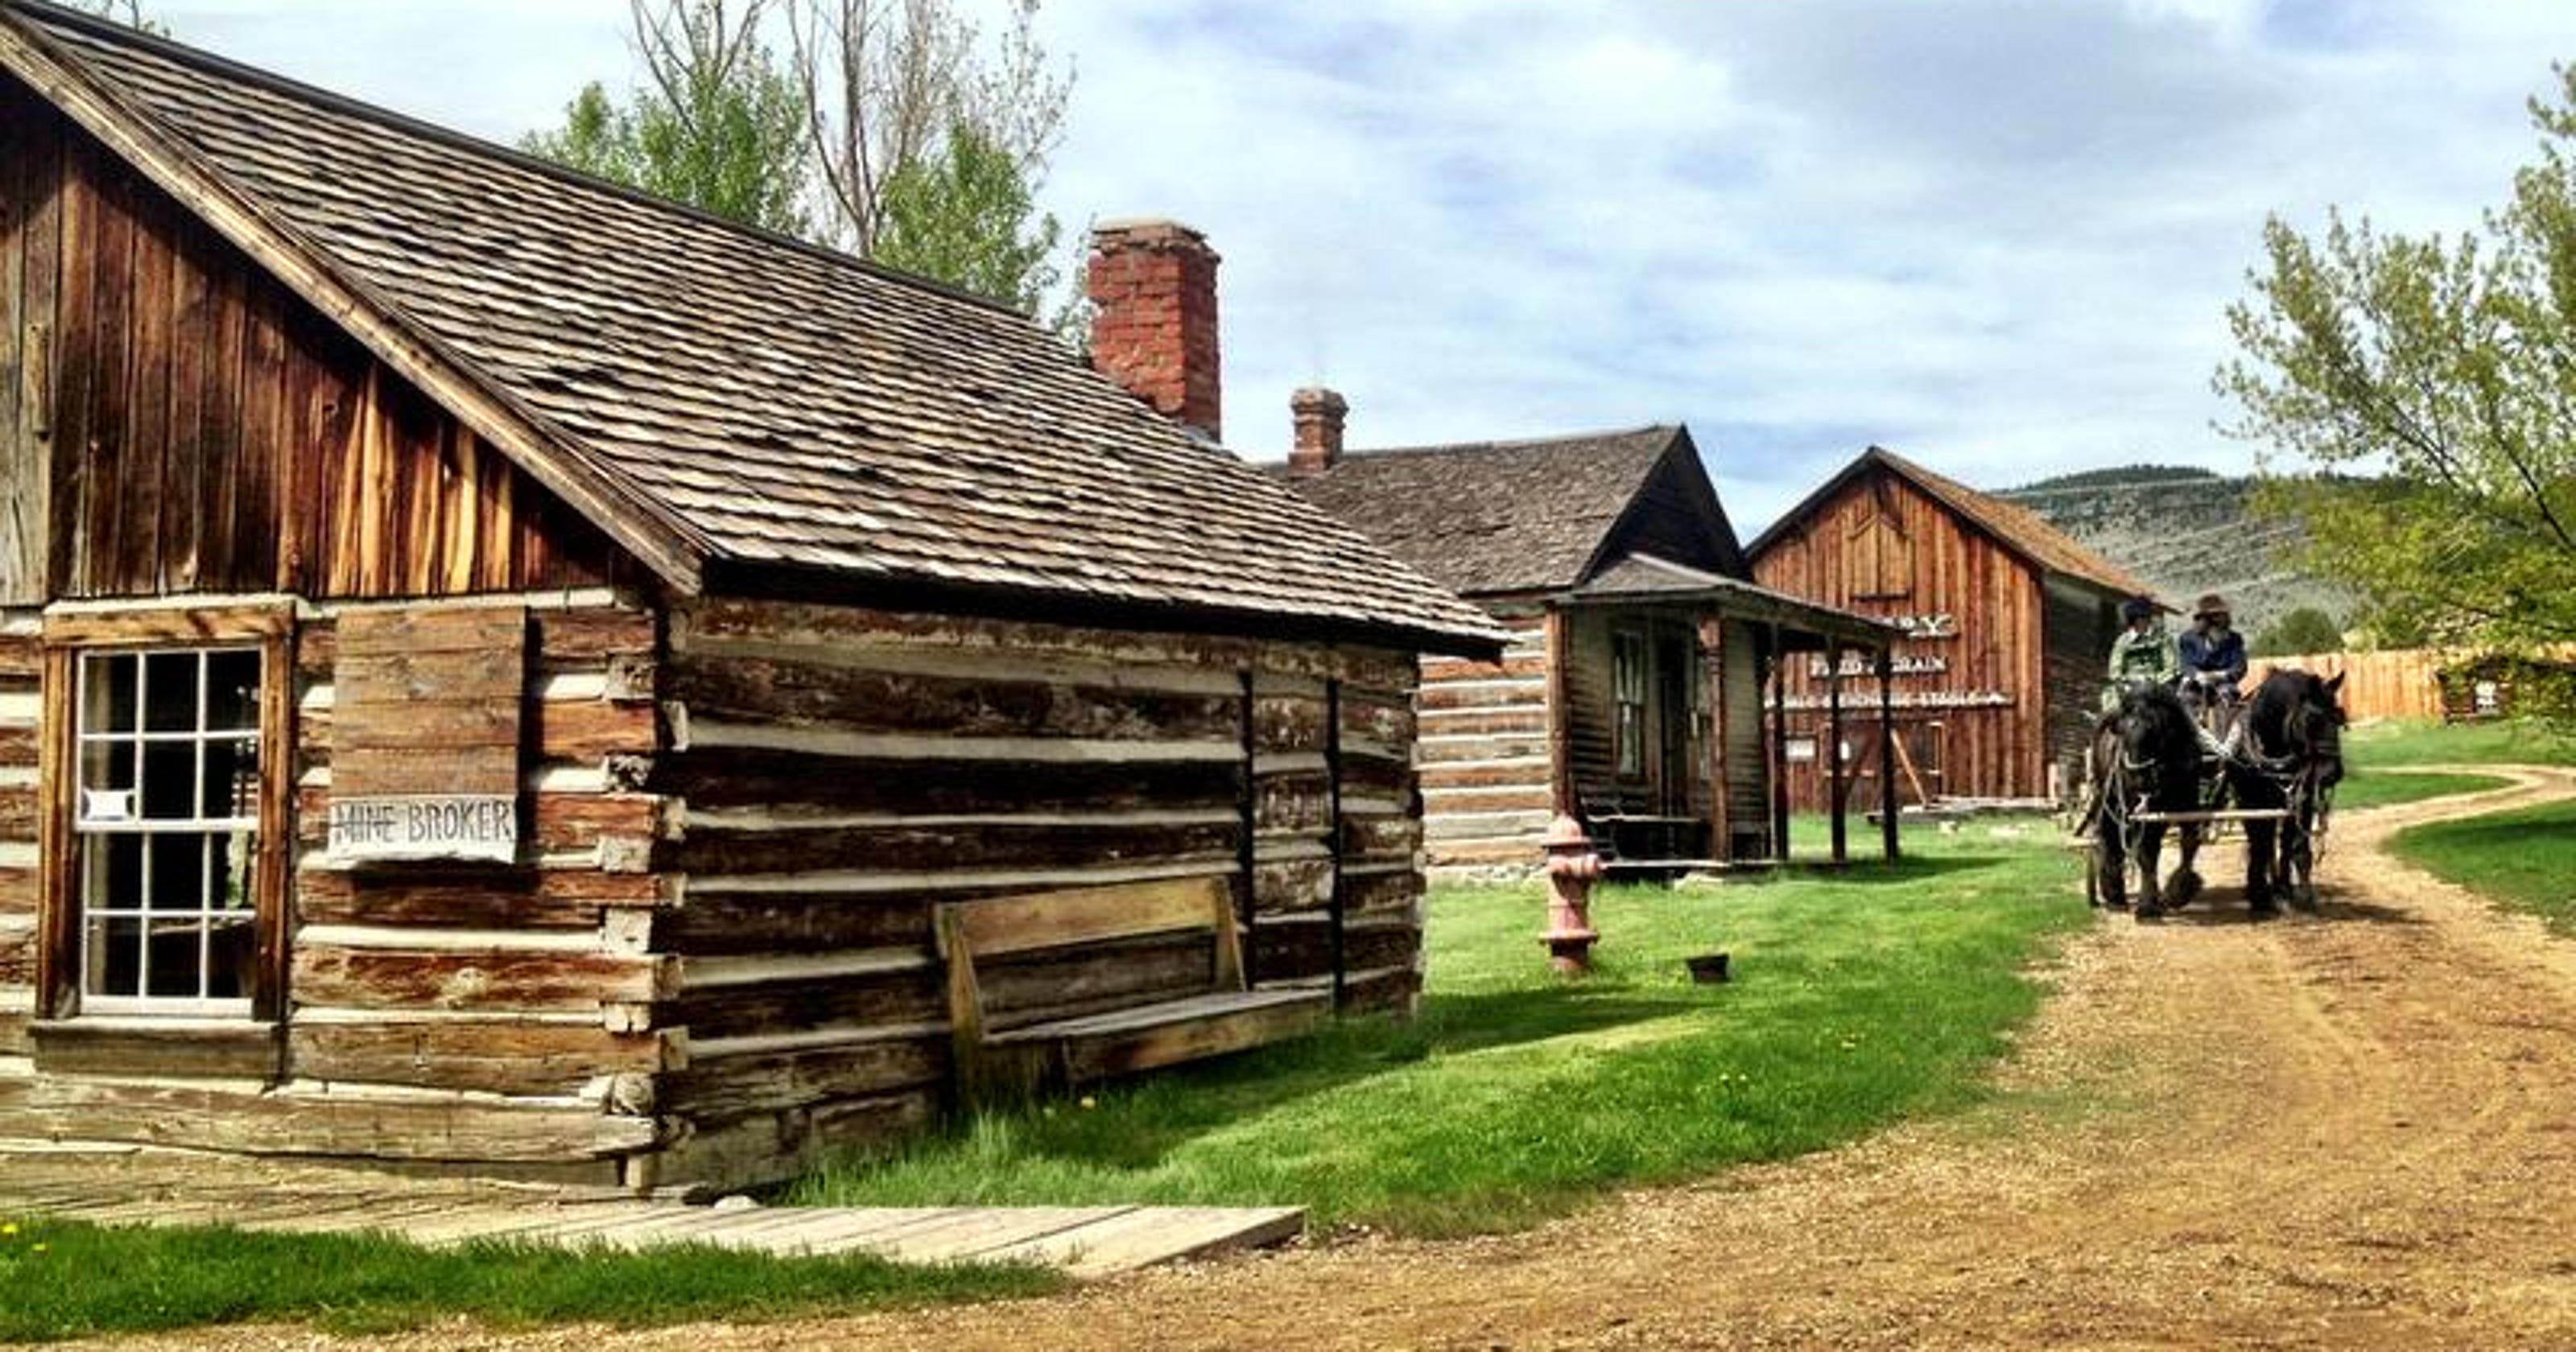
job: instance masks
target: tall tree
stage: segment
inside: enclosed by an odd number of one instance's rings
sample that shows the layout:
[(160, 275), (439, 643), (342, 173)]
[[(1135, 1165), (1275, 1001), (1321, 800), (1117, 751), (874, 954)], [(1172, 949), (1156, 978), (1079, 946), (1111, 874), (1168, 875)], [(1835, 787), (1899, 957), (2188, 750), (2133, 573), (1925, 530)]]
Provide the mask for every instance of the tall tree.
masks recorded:
[[(915, 196), (905, 207), (916, 239), (924, 222), (917, 165), (934, 164), (933, 177), (966, 171), (989, 181), (994, 166), (1007, 161), (1023, 193), (1034, 199), (1060, 138), (1073, 75), (1056, 67), (1034, 35), (1037, 0), (1009, 0), (1008, 22), (993, 43), (948, 0), (796, 0), (786, 12), (828, 217), (819, 233), (873, 258), (888, 230), (898, 183)], [(1018, 233), (990, 239), (993, 253), (977, 260), (972, 272), (989, 277), (998, 258), (1016, 252), (1025, 241)], [(961, 209), (982, 209), (990, 200), (981, 193), (942, 199)], [(963, 220), (944, 223), (939, 233), (961, 239), (971, 233)], [(1025, 270), (994, 295), (1018, 295)], [(977, 143), (953, 152), (949, 143), (962, 131)], [(966, 275), (935, 274), (974, 287)]]
[(1050, 258), (1062, 238), (1057, 218), (1037, 211), (1021, 166), (974, 127), (961, 122), (950, 128), (939, 150), (902, 165), (883, 187), (884, 221), (876, 240), (875, 259), (890, 266), (943, 280), (1034, 314), (1059, 276)]
[[(563, 126), (522, 139), (523, 148), (595, 174), (771, 228), (790, 231), (1035, 311), (1064, 275), (1053, 259), (1064, 233), (1034, 202), (1060, 137), (1072, 76), (1048, 57), (1034, 35), (1038, 0), (1006, 0), (1008, 22), (990, 38), (950, 0), (746, 0), (738, 15), (722, 0), (630, 0), (634, 44), (649, 79), (621, 105), (594, 83), (568, 105)], [(759, 40), (765, 22), (785, 27), (792, 59), (778, 64)], [(1084, 315), (1077, 298), (1057, 311), (1056, 326), (1078, 336)]]
[(727, 0), (630, 0), (631, 40), (647, 78), (620, 106), (594, 81), (567, 107), (564, 127), (523, 138), (522, 148), (576, 168), (752, 225), (793, 234), (806, 233), (809, 168), (807, 121), (798, 83), (759, 37), (769, 0), (746, 0), (737, 14)]
[(2219, 368), (2215, 385), (2242, 410), (2229, 432), (2322, 465), (2389, 470), (2390, 479), (2373, 485), (2329, 476), (2280, 483), (2310, 527), (2313, 561), (2355, 586), (2371, 603), (2365, 626), (2387, 616), (2419, 625), (2433, 641), (2519, 648), (2576, 638), (2576, 439), (2576, 105), (2576, 68), (2559, 68), (2558, 102), (2529, 105), (2541, 137), (2539, 159), (2516, 173), (2511, 199), (2456, 239), (2385, 234), (2335, 213), (2315, 240), (2274, 219), (2265, 226), (2266, 263), (2248, 276), (2254, 293), (2228, 310), (2240, 355)]

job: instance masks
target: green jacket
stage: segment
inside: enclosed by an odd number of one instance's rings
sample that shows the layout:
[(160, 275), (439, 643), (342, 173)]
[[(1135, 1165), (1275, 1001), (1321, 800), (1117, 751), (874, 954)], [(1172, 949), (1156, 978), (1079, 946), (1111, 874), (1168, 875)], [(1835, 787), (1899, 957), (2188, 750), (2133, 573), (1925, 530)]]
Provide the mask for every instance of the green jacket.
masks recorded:
[(2174, 640), (2160, 628), (2142, 634), (2130, 629), (2123, 629), (2112, 647), (2107, 672), (2114, 688), (2138, 680), (2170, 685), (2180, 676), (2180, 665)]

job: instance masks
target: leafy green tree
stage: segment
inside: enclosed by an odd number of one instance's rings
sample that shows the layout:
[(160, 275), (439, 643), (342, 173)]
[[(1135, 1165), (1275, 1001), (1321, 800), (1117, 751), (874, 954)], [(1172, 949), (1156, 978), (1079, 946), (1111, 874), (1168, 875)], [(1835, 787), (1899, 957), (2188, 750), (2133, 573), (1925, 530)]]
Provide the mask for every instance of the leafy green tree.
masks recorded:
[(553, 131), (532, 132), (520, 140), (522, 150), (591, 175), (629, 186), (641, 187), (644, 175), (629, 112), (613, 103), (600, 82), (592, 81), (567, 105), (565, 125)]
[(973, 126), (961, 122), (951, 127), (938, 153), (913, 160), (886, 182), (884, 224), (877, 238), (876, 259), (890, 266), (935, 278), (1034, 313), (1059, 276), (1050, 258), (1062, 238), (1057, 218), (1037, 211), (1020, 164)]
[(2308, 524), (2311, 565), (2354, 586), (2369, 600), (2361, 622), (2372, 629), (2417, 628), (2427, 640), (2519, 651), (2576, 637), (2576, 378), (2576, 68), (2559, 68), (2559, 102), (2530, 104), (2541, 138), (2539, 159), (2516, 174), (2511, 199), (2457, 239), (2388, 235), (2334, 213), (2317, 239), (2274, 219), (2265, 226), (2266, 263), (2249, 275), (2254, 294), (2228, 311), (2240, 355), (2219, 369), (2215, 385), (2242, 410), (2230, 433), (2328, 467), (2390, 471), (2377, 485), (2330, 477), (2274, 480)]
[(819, 232), (867, 257), (876, 257), (879, 238), (889, 227), (890, 187), (916, 163), (941, 159), (945, 139), (956, 127), (970, 128), (984, 144), (977, 153), (1007, 156), (1032, 197), (1042, 186), (1046, 164), (1059, 143), (1072, 81), (1070, 69), (1060, 71), (1034, 35), (1039, 0), (1007, 0), (1009, 22), (993, 42), (949, 0), (792, 0), (786, 12), (819, 177), (830, 208)]
[(2315, 607), (2304, 606), (2290, 610), (2257, 634), (2250, 646), (2253, 656), (2286, 656), (2319, 654), (2340, 651), (2343, 646), (2342, 632), (2327, 613)]
[(524, 137), (521, 148), (571, 167), (755, 226), (792, 234), (806, 233), (810, 159), (805, 111), (797, 83), (760, 41), (759, 30), (767, 0), (749, 0), (737, 16), (725, 0), (630, 0), (633, 42), (648, 79), (619, 105), (594, 81), (567, 106), (564, 127)]

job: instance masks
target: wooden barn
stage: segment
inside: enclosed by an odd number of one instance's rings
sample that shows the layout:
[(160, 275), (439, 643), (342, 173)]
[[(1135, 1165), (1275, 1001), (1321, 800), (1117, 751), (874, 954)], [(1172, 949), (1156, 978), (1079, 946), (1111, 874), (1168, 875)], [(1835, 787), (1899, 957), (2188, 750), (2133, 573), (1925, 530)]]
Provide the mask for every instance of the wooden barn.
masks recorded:
[[(1341, 444), (1346, 404), (1328, 391), (1308, 390), (1293, 401), (1297, 440), (1284, 475), (1303, 495), (1490, 612), (1513, 636), (1501, 663), (1441, 656), (1424, 660), (1418, 753), (1431, 865), (1456, 869), (1532, 864), (1553, 813), (1574, 813), (1621, 865), (1663, 870), (1783, 858), (1788, 826), (1772, 761), (1782, 744), (1765, 691), (1777, 669), (1800, 669), (1811, 654), (1871, 671), (1893, 633), (1873, 620), (1757, 586), (1688, 430), (1670, 425), (1536, 440), (1345, 452)], [(1843, 856), (1845, 827), (1839, 811), (1831, 828), (1835, 857)], [(1855, 726), (1878, 712), (1857, 701), (1848, 707)]]
[[(2137, 579), (2077, 544), (2029, 510), (1980, 493), (1882, 448), (1871, 447), (1767, 529), (1748, 548), (1753, 574), (1765, 587), (1883, 618), (1901, 631), (1893, 657), (1894, 755), (1884, 755), (1872, 732), (1836, 740), (1824, 732), (1828, 663), (1816, 658), (1792, 669), (1788, 680), (1790, 789), (1793, 802), (1812, 807), (1827, 800), (1831, 746), (1864, 782), (1893, 760), (1903, 804), (1959, 800), (2054, 803), (2071, 783), (2096, 712), (2121, 601), (2145, 590)], [(1845, 679), (1868, 677), (1846, 663)]]
[(923, 1124), (969, 1076), (1102, 1075), (1282, 1036), (1341, 1008), (1407, 1007), (1419, 989), (1421, 880), (1411, 704), (1419, 653), (1496, 654), (1489, 620), (1091, 369), (1018, 313), (584, 179), (515, 154), (55, 8), (3, 2), (0, 8), (0, 1134), (437, 1166), (647, 1189), (742, 1183)]

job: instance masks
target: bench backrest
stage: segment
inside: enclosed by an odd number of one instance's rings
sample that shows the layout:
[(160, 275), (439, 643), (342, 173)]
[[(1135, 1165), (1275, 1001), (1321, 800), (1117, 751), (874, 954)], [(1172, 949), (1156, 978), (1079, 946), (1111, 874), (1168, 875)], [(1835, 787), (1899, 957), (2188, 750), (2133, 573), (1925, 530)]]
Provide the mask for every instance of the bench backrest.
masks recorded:
[(938, 949), (948, 968), (951, 1022), (960, 1039), (980, 1037), (987, 1018), (976, 974), (977, 963), (1077, 946), (1198, 931), (1207, 934), (1211, 955), (1209, 989), (1241, 991), (1245, 984), (1231, 885), (1220, 876), (1071, 889), (940, 904), (934, 913)]

